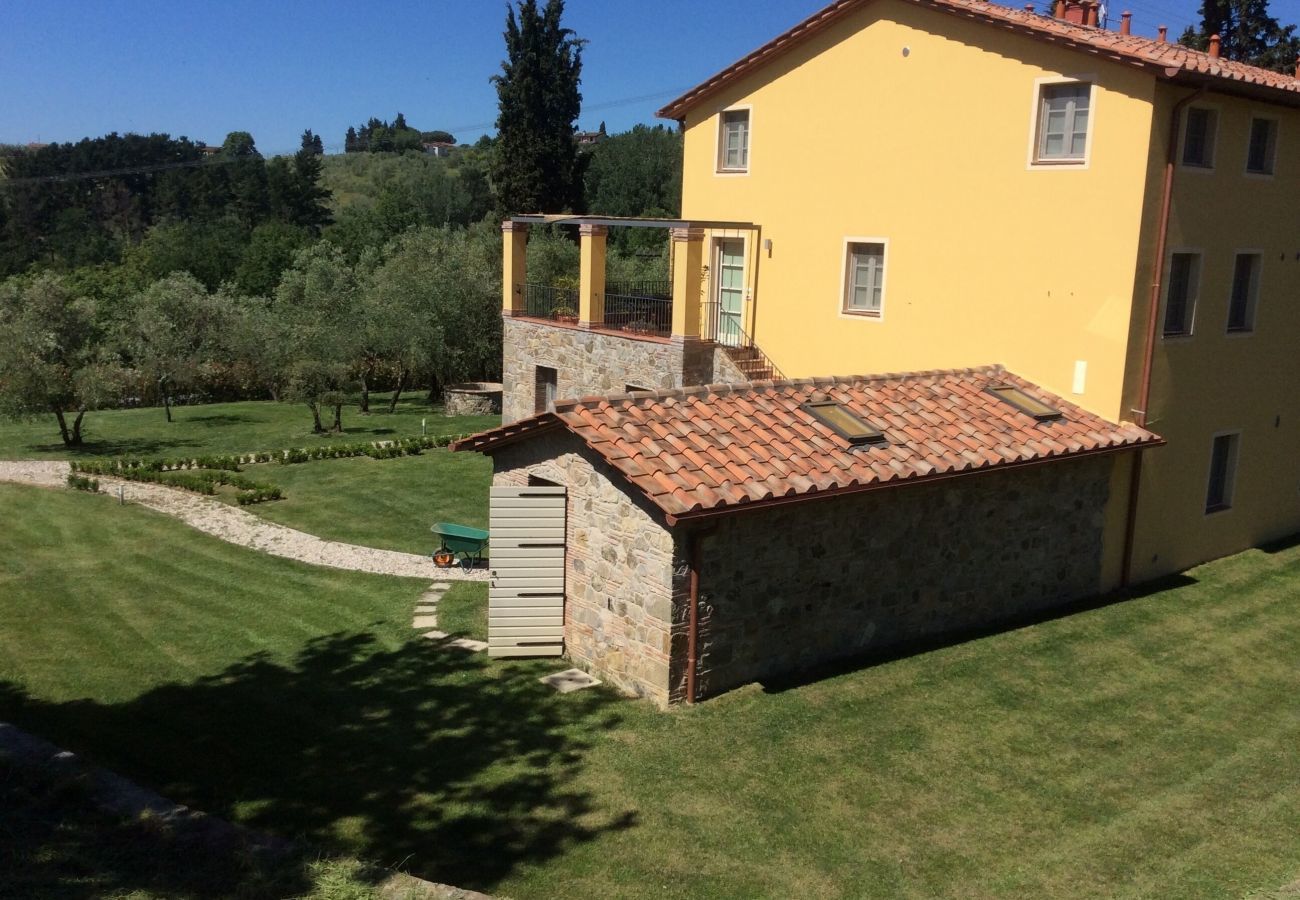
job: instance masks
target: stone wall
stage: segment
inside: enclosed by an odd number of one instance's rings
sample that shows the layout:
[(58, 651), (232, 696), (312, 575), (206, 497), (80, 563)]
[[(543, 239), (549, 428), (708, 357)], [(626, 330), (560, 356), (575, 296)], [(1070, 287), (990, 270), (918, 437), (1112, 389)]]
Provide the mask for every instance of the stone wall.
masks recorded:
[(738, 372), (722, 351), (710, 342), (654, 340), (505, 316), (503, 330), (503, 424), (535, 414), (535, 371), (537, 366), (551, 367), (557, 371), (557, 399), (624, 393), (629, 384), (651, 391), (739, 379)]
[(460, 416), (501, 414), (502, 404), (502, 385), (494, 383), (468, 383), (457, 385), (451, 385), (444, 389), (444, 415), (450, 417)]
[[(992, 624), (1099, 592), (1101, 574), (1103, 521), (1114, 457), (1106, 456), (959, 477), (927, 485), (905, 486), (719, 518), (717, 532), (703, 539), (697, 696), (704, 697), (753, 681), (898, 644)], [(684, 697), (685, 640), (674, 641), (671, 700)], [(674, 634), (684, 634), (687, 592), (684, 578), (675, 583)], [(684, 532), (677, 530), (676, 565), (684, 572), (687, 548)]]
[(661, 706), (668, 703), (673, 541), (657, 511), (617, 487), (626, 483), (574, 435), (559, 431), (502, 448), (494, 453), (494, 485), (526, 486), (530, 475), (567, 488), (565, 588), (565, 654), (577, 664), (629, 693), (649, 698)]

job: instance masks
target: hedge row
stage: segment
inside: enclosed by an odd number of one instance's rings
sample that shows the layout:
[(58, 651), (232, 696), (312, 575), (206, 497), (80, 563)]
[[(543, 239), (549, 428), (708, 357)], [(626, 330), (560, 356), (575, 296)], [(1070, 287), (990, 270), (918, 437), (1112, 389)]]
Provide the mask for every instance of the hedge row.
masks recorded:
[(257, 482), (223, 469), (162, 470), (148, 466), (131, 466), (119, 460), (77, 462), (71, 464), (73, 474), (69, 476), (69, 485), (77, 473), (105, 475), (132, 481), (165, 485), (207, 495), (214, 495), (219, 485), (229, 485), (237, 488), (236, 500), (241, 506), (271, 500), (283, 499), (282, 490), (277, 486)]
[(67, 478), (67, 482), (68, 486), (76, 490), (92, 492), (98, 492), (99, 488), (99, 480), (70, 472)]
[(427, 436), (384, 442), (332, 445), (313, 448), (298, 448), (286, 450), (274, 455), (281, 464), (294, 464), (317, 460), (368, 456), (375, 459), (388, 459), (411, 455), (419, 455), (423, 450), (444, 447), (466, 435), (448, 435), (444, 436)]

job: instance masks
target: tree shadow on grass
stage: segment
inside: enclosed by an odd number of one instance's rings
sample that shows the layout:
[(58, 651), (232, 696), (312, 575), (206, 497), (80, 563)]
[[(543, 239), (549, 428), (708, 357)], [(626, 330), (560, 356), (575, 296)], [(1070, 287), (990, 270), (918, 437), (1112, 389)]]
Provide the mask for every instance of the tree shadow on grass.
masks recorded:
[(215, 414), (195, 416), (190, 416), (183, 413), (177, 413), (177, 421), (207, 427), (222, 427), (230, 425), (251, 423), (259, 421), (250, 416), (238, 414)]
[(260, 653), (194, 683), (165, 685), (129, 701), (44, 703), (0, 683), (0, 715), (190, 806), (261, 829), (463, 887), (489, 890), (521, 865), (541, 863), (608, 830), (635, 827), (635, 812), (603, 808), (576, 784), (595, 732), (619, 725), (614, 696), (596, 690), (560, 696), (535, 681), (543, 670), (533, 663), (505, 665), (419, 639), (388, 650), (366, 633), (337, 634), (310, 641), (290, 664)]
[(191, 448), (202, 447), (201, 443), (193, 440), (179, 439), (126, 438), (118, 439), (99, 439), (87, 438), (80, 446), (68, 447), (61, 442), (27, 445), (24, 449), (30, 452), (63, 456), (70, 455), (74, 457), (89, 456), (97, 457), (112, 456), (146, 456), (159, 455)]

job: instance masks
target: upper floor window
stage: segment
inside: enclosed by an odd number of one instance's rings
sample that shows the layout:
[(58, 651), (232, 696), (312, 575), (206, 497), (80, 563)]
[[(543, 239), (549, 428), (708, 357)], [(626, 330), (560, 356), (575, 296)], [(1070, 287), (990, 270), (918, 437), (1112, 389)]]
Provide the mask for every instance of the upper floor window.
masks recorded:
[(1038, 116), (1035, 162), (1044, 163), (1070, 163), (1083, 162), (1086, 156), (1091, 102), (1091, 85), (1086, 83), (1044, 84), (1041, 89)]
[(750, 114), (748, 109), (726, 110), (720, 116), (718, 171), (726, 172), (747, 172), (748, 164)]
[(845, 295), (843, 301), (843, 312), (878, 317), (882, 313), (885, 263), (885, 244), (881, 242), (851, 242), (847, 244), (845, 283)]
[(1193, 253), (1173, 253), (1171, 259), (1167, 290), (1163, 332), (1165, 337), (1188, 335), (1192, 334), (1200, 266), (1200, 255)]
[(1217, 116), (1214, 110), (1201, 107), (1191, 107), (1187, 111), (1183, 145), (1182, 163), (1186, 166), (1202, 168), (1212, 168), (1214, 164), (1214, 147), (1217, 124)]
[(1251, 174), (1272, 175), (1274, 171), (1278, 124), (1276, 120), (1257, 118), (1252, 118), (1249, 139), (1246, 171)]
[(1254, 330), (1255, 310), (1257, 303), (1262, 256), (1258, 254), (1237, 254), (1235, 262), (1227, 325), (1228, 332), (1249, 332)]

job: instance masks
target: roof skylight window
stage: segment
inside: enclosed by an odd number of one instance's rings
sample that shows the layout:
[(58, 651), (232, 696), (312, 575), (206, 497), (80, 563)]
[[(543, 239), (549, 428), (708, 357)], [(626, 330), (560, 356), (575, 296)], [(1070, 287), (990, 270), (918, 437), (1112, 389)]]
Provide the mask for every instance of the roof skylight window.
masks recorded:
[(800, 408), (828, 427), (837, 434), (854, 445), (883, 442), (886, 436), (835, 400), (817, 400), (802, 404)]
[(1011, 406), (1041, 421), (1054, 419), (1063, 417), (1063, 412), (1037, 399), (1018, 387), (1010, 384), (1001, 384), (988, 387), (987, 391)]

